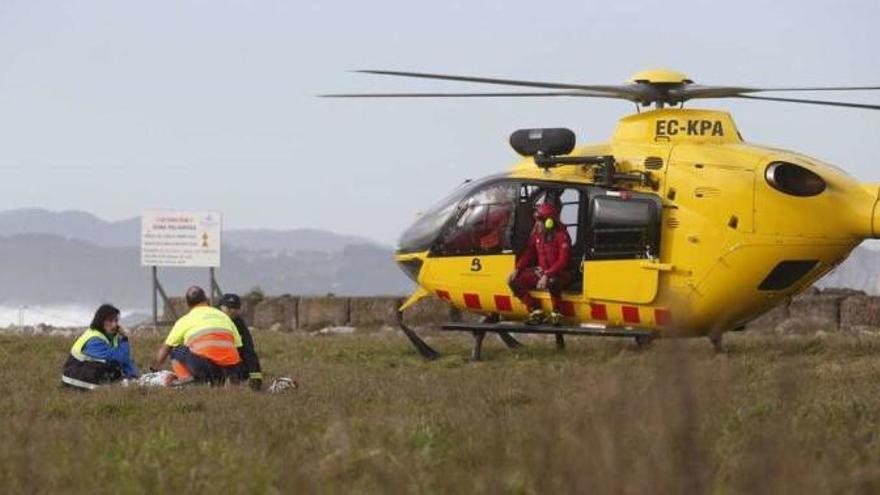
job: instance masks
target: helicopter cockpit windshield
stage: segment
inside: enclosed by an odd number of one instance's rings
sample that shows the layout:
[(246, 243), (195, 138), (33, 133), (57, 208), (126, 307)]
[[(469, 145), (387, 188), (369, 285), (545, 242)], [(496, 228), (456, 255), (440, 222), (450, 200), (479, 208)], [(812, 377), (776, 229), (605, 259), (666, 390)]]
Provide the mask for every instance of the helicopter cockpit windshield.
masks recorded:
[(460, 204), (464, 198), (487, 183), (495, 180), (500, 176), (494, 175), (477, 180), (465, 182), (450, 194), (418, 217), (414, 224), (409, 227), (401, 236), (398, 242), (398, 253), (412, 253), (426, 251), (430, 249), (432, 245), (440, 234), (442, 229), (460, 208)]

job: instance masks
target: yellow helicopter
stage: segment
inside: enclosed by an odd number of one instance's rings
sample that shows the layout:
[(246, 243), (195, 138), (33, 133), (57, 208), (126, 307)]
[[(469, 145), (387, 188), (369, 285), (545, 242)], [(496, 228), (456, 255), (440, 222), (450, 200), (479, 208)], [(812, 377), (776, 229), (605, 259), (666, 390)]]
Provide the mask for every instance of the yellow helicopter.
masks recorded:
[[(623, 117), (607, 143), (575, 147), (574, 133), (566, 129), (527, 129), (512, 134), (511, 146), (525, 158), (506, 173), (467, 182), (419, 217), (400, 239), (395, 260), (419, 287), (400, 308), (401, 313), (425, 296), (434, 295), (460, 309), (487, 315), (483, 323), (449, 323), (443, 329), (472, 332), (475, 338), (473, 357), (479, 360), (484, 334), (495, 331), (511, 348), (519, 345), (510, 333), (556, 334), (558, 346), (564, 347), (563, 335), (633, 336), (640, 345), (662, 336), (690, 337), (707, 336), (719, 351), (723, 332), (735, 330), (805, 288), (843, 261), (862, 240), (880, 236), (879, 186), (859, 182), (838, 167), (794, 152), (746, 143), (728, 112), (685, 108), (684, 103), (693, 99), (736, 98), (880, 110), (880, 105), (755, 95), (762, 92), (876, 90), (880, 87), (808, 87), (764, 88), (699, 85), (680, 72), (657, 70), (640, 72), (624, 85), (583, 85), (408, 72), (365, 70), (371, 74), (538, 88), (544, 92), (334, 94), (334, 98), (553, 97), (616, 98), (654, 109)], [(507, 281), (533, 227), (533, 212), (539, 204), (552, 200), (561, 207), (560, 220), (570, 235), (572, 260), (568, 269), (576, 282), (567, 287), (562, 299), (563, 326), (524, 325), (529, 310), (512, 294)], [(439, 354), (400, 321), (404, 331), (422, 355), (431, 359)], [(549, 306), (547, 291), (533, 291), (531, 295)]]

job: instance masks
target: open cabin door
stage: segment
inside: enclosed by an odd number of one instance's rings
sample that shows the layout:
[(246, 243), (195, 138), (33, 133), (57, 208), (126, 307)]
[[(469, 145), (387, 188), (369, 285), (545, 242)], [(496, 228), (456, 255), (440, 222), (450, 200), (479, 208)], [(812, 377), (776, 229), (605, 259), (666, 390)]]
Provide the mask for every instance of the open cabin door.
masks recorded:
[(586, 247), (584, 255), (584, 296), (589, 299), (603, 300), (635, 304), (650, 304), (657, 295), (659, 273), (657, 260), (660, 250), (661, 203), (658, 197), (650, 194), (610, 191), (599, 188), (591, 188), (586, 224)]

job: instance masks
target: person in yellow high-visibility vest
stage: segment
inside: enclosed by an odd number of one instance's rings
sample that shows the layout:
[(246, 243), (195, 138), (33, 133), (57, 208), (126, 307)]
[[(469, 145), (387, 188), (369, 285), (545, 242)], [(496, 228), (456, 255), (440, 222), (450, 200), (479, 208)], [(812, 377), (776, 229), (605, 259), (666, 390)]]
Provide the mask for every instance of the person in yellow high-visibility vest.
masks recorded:
[(89, 327), (76, 340), (72, 346), (62, 371), (62, 382), (65, 386), (83, 390), (93, 390), (101, 385), (129, 378), (137, 378), (138, 370), (131, 357), (128, 336), (119, 324), (120, 310), (109, 304), (103, 304), (98, 308)]
[(235, 325), (228, 316), (221, 311), (210, 306), (205, 292), (201, 287), (193, 286), (186, 291), (186, 303), (191, 310), (175, 323), (162, 346), (158, 350), (151, 370), (155, 371), (159, 369), (167, 358), (171, 357), (172, 370), (178, 378), (176, 384), (183, 384), (191, 382), (210, 383), (215, 385), (224, 383), (227, 378), (235, 380), (238, 376), (242, 361), (238, 350), (242, 345), (242, 339)]

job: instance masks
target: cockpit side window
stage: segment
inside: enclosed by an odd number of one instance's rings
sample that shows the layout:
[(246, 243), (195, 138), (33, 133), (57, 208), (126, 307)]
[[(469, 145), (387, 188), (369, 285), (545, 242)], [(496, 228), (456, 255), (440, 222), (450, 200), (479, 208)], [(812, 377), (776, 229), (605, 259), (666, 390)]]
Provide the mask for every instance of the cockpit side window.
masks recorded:
[(518, 189), (518, 184), (511, 182), (495, 182), (477, 190), (460, 204), (460, 212), (453, 222), (446, 228), (432, 251), (434, 255), (479, 255), (498, 254), (511, 251), (511, 232)]
[(474, 191), (488, 183), (497, 181), (498, 176), (492, 176), (476, 181), (467, 181), (442, 200), (426, 211), (418, 216), (417, 220), (404, 232), (398, 242), (398, 253), (420, 252), (428, 250), (437, 240), (442, 230), (449, 222), (462, 208), (462, 200)]

